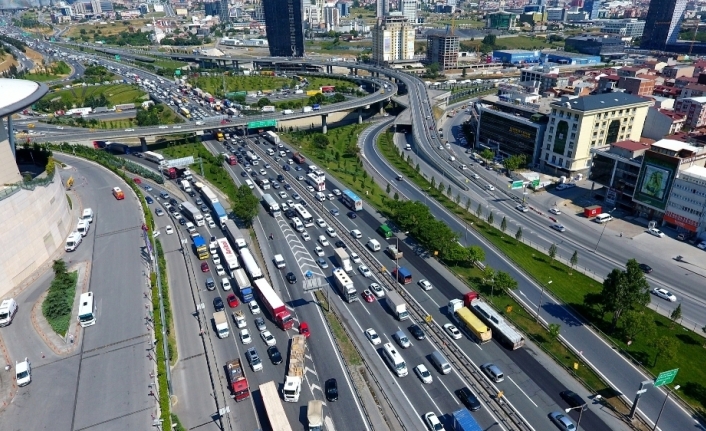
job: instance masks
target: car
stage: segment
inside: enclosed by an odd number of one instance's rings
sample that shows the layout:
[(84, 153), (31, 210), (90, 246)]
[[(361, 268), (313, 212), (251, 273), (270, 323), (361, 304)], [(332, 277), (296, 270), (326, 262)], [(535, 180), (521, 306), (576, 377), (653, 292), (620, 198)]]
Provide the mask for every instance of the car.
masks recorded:
[(210, 270), (209, 266), (207, 262), (203, 262), (200, 267), (202, 272), (209, 272)]
[(444, 431), (444, 428), (437, 416), (434, 412), (429, 412), (424, 415), (424, 419), (430, 431)]
[(702, 250), (706, 250), (706, 241), (703, 241), (698, 244), (697, 243), (697, 248), (701, 249)]
[(381, 298), (385, 296), (385, 292), (383, 288), (377, 283), (373, 283), (369, 285), (369, 290), (373, 292), (374, 293), (376, 297)]
[(586, 411), (587, 409), (587, 404), (585, 400), (573, 391), (569, 390), (565, 390), (559, 393), (561, 397), (571, 408), (575, 408), (582, 407), (581, 410)]
[(331, 402), (338, 400), (338, 393), (337, 382), (335, 378), (332, 378), (325, 381), (325, 389), (326, 399)]
[(295, 169), (297, 171), (302, 171), (302, 168), (300, 166), (296, 166)]
[(360, 265), (358, 268), (362, 275), (366, 277), (371, 277), (372, 275), (372, 273), (366, 265)]
[(460, 331), (456, 328), (456, 326), (450, 323), (447, 323), (443, 325), (444, 330), (454, 339), (461, 339), (462, 335)]
[(549, 209), (549, 212), (556, 215), (561, 215), (561, 211), (557, 208), (553, 207)]
[(475, 173), (471, 176), (475, 179), (480, 179), (480, 176), (476, 173)]
[(419, 377), (422, 382), (426, 384), (431, 384), (433, 380), (431, 373), (429, 371), (424, 364), (420, 364), (416, 366), (415, 365), (414, 370), (415, 374)]
[(408, 329), (414, 338), (418, 340), (424, 340), (426, 337), (424, 331), (416, 324), (414, 324), (410, 326), (409, 325)]
[(123, 131), (128, 132), (132, 132), (136, 130), (133, 128), (128, 128)]
[(307, 187), (307, 191), (311, 192), (309, 193), (314, 193), (315, 191), (315, 189), (311, 186), (307, 186), (306, 189)]
[(653, 294), (659, 297), (668, 301), (673, 302), (677, 301), (677, 300), (676, 296), (667, 290), (663, 288), (653, 288), (651, 292)]
[(22, 362), (16, 362), (15, 369), (16, 379), (16, 383), (18, 387), (22, 387), (30, 384), (31, 380), (31, 363), (26, 356)]
[(361, 259), (357, 253), (353, 252), (352, 252), (348, 254), (350, 255), (349, 256), (353, 262), (358, 264), (361, 263)]
[(169, 235), (173, 234), (174, 233), (174, 229), (173, 228), (171, 225), (167, 225), (165, 228), (165, 233)]
[(287, 281), (291, 284), (293, 284), (297, 282), (297, 280), (296, 275), (292, 272), (288, 272), (285, 277)]
[(488, 190), (491, 191), (495, 190), (495, 187), (492, 185), (488, 184), (484, 187)]
[(576, 430), (576, 427), (572, 420), (563, 412), (556, 411), (549, 414), (551, 420), (560, 430), (565, 431), (572, 431)]
[(154, 201), (151, 196), (147, 196), (146, 195), (145, 200), (147, 203), (148, 204), (153, 204), (154, 202)]
[(163, 210), (161, 208), (157, 208), (155, 211), (155, 214), (158, 216), (163, 216), (165, 214)]
[(339, 216), (339, 210), (335, 208), (331, 208), (330, 211), (330, 213), (334, 216)]
[(329, 266), (325, 259), (321, 257), (320, 256), (317, 260), (317, 264), (323, 269), (325, 269), (329, 267)]
[(289, 219), (296, 217), (296, 212), (292, 209), (290, 208), (284, 212), (286, 218)]
[(471, 411), (476, 411), (481, 408), (481, 404), (477, 397), (473, 393), (468, 387), (464, 387), (455, 391), (456, 394), (460, 401)]
[[(301, 181), (305, 179), (304, 178), (302, 175), (298, 175), (300, 176), (297, 176), (297, 180)], [(299, 170), (301, 170), (300, 168)]]
[(262, 317), (257, 317), (259, 318), (255, 318), (254, 322), (256, 327), (258, 331), (262, 332), (262, 331), (266, 330), (266, 326), (265, 319)]
[(136, 184), (140, 185), (142, 182), (143, 181), (139, 178), (135, 177), (133, 180)]
[(204, 204), (200, 206), (200, 210), (204, 213), (207, 213), (209, 211), (208, 207)]
[(664, 237), (664, 233), (658, 229), (654, 228), (650, 228), (646, 231), (650, 234), (657, 237)]
[(222, 311), (224, 308), (224, 303), (221, 297), (220, 296), (213, 298), (213, 304), (215, 311)]
[(364, 299), (366, 302), (370, 303), (374, 302), (375, 298), (372, 293), (371, 291), (366, 289), (361, 294), (361, 295)]
[(555, 230), (559, 231), (560, 232), (565, 232), (566, 230), (566, 229), (562, 224), (558, 223), (554, 223), (551, 227)]
[(354, 229), (350, 231), (350, 235), (355, 238), (358, 239), (362, 238), (362, 234), (360, 230), (356, 229)]
[(232, 293), (227, 296), (227, 302), (230, 308), (234, 308), (238, 306), (239, 304), (238, 300), (235, 294)]
[[(298, 193), (294, 192), (296, 193), (292, 193), (291, 198), (297, 200), (301, 198), (301, 197)], [(292, 203), (289, 204), (291, 205), (293, 205), (293, 201)], [(287, 202), (289, 203), (289, 201)]]
[(214, 263), (214, 265), (218, 265), (221, 263), (220, 258), (218, 255), (219, 254), (213, 254), (215, 250), (215, 246), (212, 251), (212, 259)]
[(314, 249), (315, 254), (320, 257), (324, 257), (325, 255), (325, 254), (322, 248), (318, 246), (317, 245)]
[(329, 246), (330, 244), (325, 236), (321, 235), (318, 238), (319, 243), (323, 246)]
[(255, 300), (253, 300), (248, 303), (248, 306), (250, 310), (253, 315), (260, 314), (261, 312), (261, 310), (259, 306)]
[(310, 241), (311, 239), (310, 235), (306, 232), (303, 232), (302, 235), (302, 239), (305, 241)]
[(327, 223), (321, 218), (317, 218), (319, 219), (316, 219), (316, 223), (320, 228), (324, 228), (328, 227)]
[(273, 346), (268, 347), (267, 352), (270, 359), (273, 364), (276, 365), (280, 364), (283, 360), (282, 356), (277, 347), (273, 345)]
[(644, 273), (648, 274), (652, 272), (654, 270), (648, 265), (640, 262), (639, 267)]
[(267, 175), (267, 171), (264, 169), (260, 169), (259, 172), (259, 174), (265, 176)]
[(245, 355), (253, 371), (262, 371), (263, 369), (262, 363), (256, 350), (253, 346), (246, 351)]
[(276, 340), (274, 336), (272, 335), (270, 331), (266, 330), (265, 330), (260, 333), (260, 335), (262, 339), (268, 346), (272, 346), (276, 344)]
[(219, 264), (218, 263), (215, 267), (216, 273), (220, 276), (224, 276), (225, 274), (225, 270), (223, 266)]
[(301, 322), (299, 326), (299, 333), (307, 338), (310, 336), (310, 330), (307, 322)]
[(331, 193), (330, 192), (327, 196), (328, 200), (334, 200), (337, 198)]
[(148, 192), (153, 190), (153, 188), (151, 186), (147, 185), (145, 185), (144, 188), (147, 192), (148, 190)]
[(346, 244), (343, 241), (340, 240), (336, 241), (335, 244), (334, 244), (336, 248), (347, 248)]
[(379, 345), (381, 342), (381, 340), (377, 333), (374, 329), (370, 328), (369, 328), (364, 331), (364, 332), (366, 336), (373, 345)]
[(417, 283), (423, 290), (427, 291), (432, 289), (433, 287), (431, 283), (427, 280), (426, 279), (422, 279), (417, 282)]
[(293, 208), (295, 204), (291, 199), (288, 199), (286, 202), (286, 203), (288, 206)]
[(347, 213), (347, 215), (350, 219), (354, 219), (358, 217), (357, 216), (356, 212), (352, 211), (351, 211)]
[(291, 185), (290, 185), (287, 183), (284, 184), (284, 189), (288, 191), (292, 189)]
[(529, 210), (530, 209), (526, 206), (521, 204), (519, 204), (515, 207), (518, 211), (523, 212), (528, 212)]
[(277, 194), (279, 195), (281, 199), (286, 199), (288, 198), (288, 194), (286, 192), (282, 191), (281, 191)]
[(187, 221), (182, 217), (179, 217), (178, 220), (179, 224), (183, 226), (185, 225)]
[(342, 194), (342, 193), (339, 189), (335, 188), (337, 189), (333, 189), (332, 192), (335, 196), (341, 196)]

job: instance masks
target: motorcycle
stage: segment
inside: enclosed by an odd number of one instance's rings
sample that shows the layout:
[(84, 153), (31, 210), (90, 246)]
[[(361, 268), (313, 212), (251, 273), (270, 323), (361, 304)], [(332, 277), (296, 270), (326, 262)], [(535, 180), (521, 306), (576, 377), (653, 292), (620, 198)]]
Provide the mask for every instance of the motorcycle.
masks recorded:
[(683, 260), (683, 256), (679, 255), (677, 255), (675, 259), (676, 260), (681, 262)]

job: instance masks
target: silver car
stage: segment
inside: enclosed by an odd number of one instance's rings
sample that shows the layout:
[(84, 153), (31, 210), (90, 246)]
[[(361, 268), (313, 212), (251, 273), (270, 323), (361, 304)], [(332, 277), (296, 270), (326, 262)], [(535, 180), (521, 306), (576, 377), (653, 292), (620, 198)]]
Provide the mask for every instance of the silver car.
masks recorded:
[(550, 418), (559, 429), (563, 431), (575, 431), (576, 427), (572, 420), (563, 412), (557, 412), (553, 412), (549, 414)]

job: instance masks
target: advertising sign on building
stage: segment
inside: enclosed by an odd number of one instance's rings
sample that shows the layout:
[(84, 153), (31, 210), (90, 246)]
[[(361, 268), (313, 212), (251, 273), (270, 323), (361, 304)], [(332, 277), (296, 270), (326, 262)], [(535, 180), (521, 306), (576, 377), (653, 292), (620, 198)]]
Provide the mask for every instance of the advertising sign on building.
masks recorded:
[(672, 185), (680, 162), (679, 158), (669, 156), (651, 151), (645, 153), (643, 164), (638, 177), (637, 185), (633, 199), (635, 201), (652, 208), (663, 211), (666, 207)]

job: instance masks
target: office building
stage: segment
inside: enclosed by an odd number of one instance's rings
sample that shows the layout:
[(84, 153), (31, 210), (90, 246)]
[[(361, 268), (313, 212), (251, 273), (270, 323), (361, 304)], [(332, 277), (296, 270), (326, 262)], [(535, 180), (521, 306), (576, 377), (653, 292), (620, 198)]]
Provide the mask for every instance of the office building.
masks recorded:
[(565, 50), (574, 50), (582, 54), (597, 56), (613, 56), (617, 57), (625, 55), (625, 43), (619, 38), (606, 35), (584, 35), (580, 36), (574, 36), (566, 38), (565, 43)]
[(459, 37), (449, 34), (427, 34), (427, 63), (431, 64), (435, 63), (439, 65), (439, 69), (442, 71), (458, 68)]
[(645, 29), (641, 43), (641, 48), (646, 49), (655, 49), (660, 50), (665, 49), (667, 44), (676, 43), (680, 27), (686, 10), (687, 0), (661, 0), (650, 2), (645, 24)]
[(590, 150), (592, 156), (591, 167), (588, 179), (595, 183), (603, 186), (603, 188), (597, 188), (596, 195), (601, 196), (606, 205), (610, 207), (632, 210), (635, 205), (632, 201), (645, 152), (650, 148), (648, 143), (627, 140), (613, 143), (608, 146), (594, 148)]
[(586, 0), (581, 10), (587, 13), (587, 19), (594, 20), (598, 18), (600, 6), (600, 0)]
[(525, 50), (495, 50), (492, 54), (494, 61), (505, 63), (517, 64), (526, 63), (535, 63), (539, 62), (541, 52), (537, 50), (533, 51)]
[(492, 29), (510, 30), (515, 29), (517, 21), (517, 15), (513, 13), (502, 11), (497, 11), (499, 12), (489, 13), (488, 16), (486, 26), (487, 28)]
[(548, 8), (546, 9), (547, 15), (547, 21), (552, 22), (561, 22), (565, 21), (565, 9), (563, 8), (559, 8), (553, 7), (555, 8)]
[(544, 57), (546, 62), (555, 63), (563, 65), (588, 65), (597, 64), (601, 62), (600, 56), (589, 55), (578, 53), (574, 53), (563, 51), (556, 51), (552, 52), (548, 52)]
[(304, 54), (304, 47), (302, 21), (302, 0), (262, 0), (270, 55), (278, 57), (302, 57)]
[(563, 77), (559, 75), (559, 69), (555, 67), (545, 66), (535, 66), (522, 69), (521, 72), (520, 82), (524, 83), (533, 82), (538, 83), (540, 95), (550, 88), (562, 88), (568, 86), (569, 81), (568, 77)]
[(389, 0), (376, 0), (376, 18), (382, 18), (388, 15), (389, 13)]
[(373, 48), (372, 53), (373, 61), (379, 64), (390, 63), (397, 61), (410, 60), (414, 59), (414, 50), (415, 34), (414, 29), (409, 23), (406, 17), (402, 16), (400, 12), (395, 12), (383, 18), (378, 18), (376, 25), (372, 29)]
[(94, 15), (99, 15), (102, 13), (101, 2), (98, 0), (90, 0), (91, 9)]
[(545, 169), (552, 170), (556, 173), (573, 177), (575, 173), (585, 173), (590, 167), (590, 149), (607, 145), (619, 141), (627, 140), (638, 141), (641, 135), (648, 109), (652, 102), (648, 99), (624, 93), (607, 93), (582, 97), (565, 96), (551, 103), (551, 111), (548, 128), (545, 135), (540, 164)]
[(350, 13), (350, 4), (346, 2), (342, 2), (340, 0), (337, 4), (336, 2), (336, 7), (338, 8), (340, 13), (340, 17), (345, 17), (349, 15)]
[(410, 24), (415, 24), (417, 21), (417, 0), (399, 0), (400, 10), (403, 16), (407, 18)]
[(666, 136), (672, 135), (681, 131), (686, 121), (685, 116), (677, 113), (671, 110), (663, 109), (654, 106), (649, 108), (642, 134), (643, 137), (656, 140), (661, 139)]
[(651, 97), (655, 87), (655, 79), (632, 77), (619, 77), (617, 84), (617, 88), (623, 89), (626, 93), (646, 97)]
[(645, 27), (645, 21), (634, 19), (617, 19), (615, 20), (607, 20), (603, 22), (602, 33), (613, 34), (626, 37), (637, 38), (642, 37)]
[(340, 25), (340, 10), (335, 7), (324, 7), (323, 10), (324, 18), (324, 22), (326, 26), (326, 31), (331, 31), (332, 30)]
[(204, 11), (206, 15), (211, 16), (220, 16), (221, 3), (220, 0), (216, 0), (218, 1), (205, 2), (204, 5)]
[(706, 167), (694, 165), (680, 171), (673, 184), (663, 218), (663, 224), (675, 228), (679, 232), (683, 232), (698, 236), (706, 232), (706, 190)]

